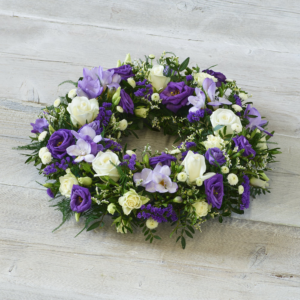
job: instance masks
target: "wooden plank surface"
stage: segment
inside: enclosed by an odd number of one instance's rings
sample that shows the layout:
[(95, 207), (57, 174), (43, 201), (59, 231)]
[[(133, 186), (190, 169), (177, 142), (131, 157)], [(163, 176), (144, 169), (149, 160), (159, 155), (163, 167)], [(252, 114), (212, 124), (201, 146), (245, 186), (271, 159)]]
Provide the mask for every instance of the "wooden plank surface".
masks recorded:
[[(0, 0), (0, 151), (0, 201), (2, 205), (0, 235), (0, 299), (225, 299), (300, 299), (300, 220), (299, 216), (300, 202), (299, 184), (300, 176), (300, 99), (299, 95), (300, 5), (298, 0), (278, 1), (196, 0), (176, 1), (167, 0), (139, 1), (88, 1), (68, 0), (64, 1)], [(135, 58), (150, 53), (159, 55), (162, 50), (173, 51), (182, 58), (190, 55), (192, 64), (199, 64), (202, 69), (218, 63), (217, 69), (235, 80), (252, 95), (255, 106), (270, 122), (269, 130), (277, 130), (274, 139), (283, 150), (270, 174), (272, 191), (270, 195), (256, 199), (244, 216), (237, 216), (220, 224), (214, 221), (206, 224), (184, 251), (168, 237), (169, 226), (161, 226), (163, 241), (148, 245), (139, 233), (127, 235), (116, 234), (108, 219), (104, 230), (85, 233), (74, 239), (82, 224), (76, 224), (73, 219), (55, 233), (50, 232), (60, 222), (61, 215), (50, 207), (45, 192), (35, 181), (42, 181), (34, 167), (23, 165), (23, 157), (12, 148), (27, 142), (31, 123), (44, 104), (49, 104), (71, 87), (67, 85), (58, 87), (59, 83), (67, 79), (75, 80), (81, 75), (82, 67), (102, 66), (108, 69), (128, 52)], [(130, 148), (142, 149), (147, 142), (161, 150), (172, 145), (173, 138), (142, 131), (139, 140), (125, 139)]]

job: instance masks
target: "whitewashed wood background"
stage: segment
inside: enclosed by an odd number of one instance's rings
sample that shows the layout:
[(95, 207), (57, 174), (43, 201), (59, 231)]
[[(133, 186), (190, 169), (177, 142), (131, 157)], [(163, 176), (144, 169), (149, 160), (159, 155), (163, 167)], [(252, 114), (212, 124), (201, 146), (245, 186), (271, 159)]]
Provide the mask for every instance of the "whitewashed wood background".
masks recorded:
[[(206, 0), (166, 0), (138, 1), (68, 0), (62, 1), (0, 0), (0, 177), (1, 199), (0, 220), (0, 299), (65, 299), (217, 299), (229, 300), (252, 299), (293, 300), (300, 299), (300, 121), (299, 87), (300, 83), (300, 2), (296, 0)], [(283, 152), (270, 175), (272, 191), (271, 195), (254, 200), (251, 207), (243, 217), (235, 216), (222, 224), (211, 222), (204, 225), (202, 234), (197, 234), (184, 251), (168, 237), (169, 229), (167, 225), (159, 228), (164, 240), (147, 244), (140, 232), (127, 236), (116, 234), (108, 219), (104, 229), (75, 236), (82, 225), (72, 220), (55, 233), (50, 232), (61, 221), (61, 214), (48, 207), (48, 197), (36, 180), (41, 181), (34, 167), (22, 164), (25, 158), (12, 148), (27, 143), (32, 121), (45, 103), (51, 103), (71, 87), (65, 85), (59, 88), (58, 83), (68, 79), (76, 80), (81, 74), (82, 68), (101, 65), (106, 68), (113, 66), (129, 52), (134, 58), (153, 53), (158, 55), (164, 50), (173, 51), (183, 58), (191, 56), (191, 62), (203, 68), (218, 64), (215, 69), (223, 72), (252, 94), (255, 105), (270, 122), (269, 130), (276, 130), (275, 138)], [(170, 139), (160, 136), (159, 141), (149, 132), (142, 132), (140, 141), (129, 140), (129, 144), (140, 147), (147, 142), (160, 149), (171, 143)]]

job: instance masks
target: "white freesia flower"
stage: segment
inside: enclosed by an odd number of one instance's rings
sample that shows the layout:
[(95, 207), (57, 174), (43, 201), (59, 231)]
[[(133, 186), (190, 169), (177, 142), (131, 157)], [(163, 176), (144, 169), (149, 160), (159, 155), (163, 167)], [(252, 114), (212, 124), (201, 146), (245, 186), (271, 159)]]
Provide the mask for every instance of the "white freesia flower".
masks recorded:
[(201, 73), (197, 73), (193, 74), (194, 79), (197, 83), (198, 86), (202, 86), (203, 84), (204, 79), (209, 78), (213, 80), (215, 82), (219, 81), (215, 78), (215, 77), (203, 72), (199, 72)]
[(242, 111), (242, 107), (236, 104), (233, 104), (232, 107), (236, 112), (238, 112)]
[(46, 147), (42, 147), (39, 151), (39, 157), (41, 158), (44, 153), (49, 152), (49, 149)]
[(147, 228), (152, 229), (153, 229), (157, 228), (159, 223), (153, 219), (152, 218), (148, 218), (150, 219), (147, 219), (146, 224)]
[(242, 131), (242, 125), (236, 123), (234, 124), (233, 125), (232, 123), (231, 128), (234, 132), (239, 133)]
[(117, 182), (120, 177), (120, 176), (117, 169), (114, 165), (119, 165), (120, 163), (118, 156), (116, 154), (109, 150), (105, 151), (107, 152), (102, 152), (100, 151), (92, 162), (92, 166), (94, 170), (97, 174), (93, 176), (109, 176), (113, 181)]
[(72, 188), (74, 184), (77, 185), (78, 185), (78, 181), (76, 177), (72, 174), (70, 169), (67, 169), (66, 172), (67, 174), (63, 176), (59, 177), (60, 185), (60, 186), (59, 190), (62, 195), (66, 197), (70, 197), (71, 195)]
[(239, 185), (238, 188), (238, 192), (240, 195), (244, 193), (244, 187), (241, 185)]
[(49, 164), (52, 160), (53, 159), (51, 153), (49, 152), (45, 152), (45, 154), (44, 152), (42, 156), (41, 154), (41, 160), (44, 165)]
[(68, 97), (72, 99), (77, 96), (77, 90), (75, 89), (73, 89), (69, 91), (68, 96)]
[(248, 95), (244, 93), (239, 93), (239, 95), (238, 95), (242, 100), (246, 101), (248, 99)]
[(131, 189), (121, 197), (118, 200), (119, 204), (122, 206), (123, 212), (128, 216), (133, 209), (138, 209), (143, 205), (150, 201), (150, 199), (146, 197), (140, 195), (133, 189)]
[(133, 88), (137, 87), (136, 86), (136, 83), (134, 79), (131, 77), (127, 79), (128, 85), (129, 83), (132, 87)]
[(224, 174), (228, 174), (229, 172), (229, 168), (226, 166), (222, 166), (221, 168), (221, 172)]
[(189, 150), (185, 158), (182, 162), (183, 163), (180, 164), (184, 166), (184, 170), (188, 177), (187, 179), (188, 183), (195, 183), (196, 179), (199, 178), (203, 181), (215, 175), (216, 174), (211, 172), (204, 174), (206, 171), (206, 167), (205, 160), (204, 156), (199, 154), (195, 154), (191, 151)]
[(134, 153), (135, 155), (135, 152), (131, 150), (127, 150), (126, 153), (127, 155), (132, 156)]
[(255, 187), (259, 187), (264, 189), (268, 187), (269, 185), (266, 181), (253, 177), (251, 178), (250, 179), (250, 184)]
[[(214, 128), (219, 125), (224, 125), (224, 127), (220, 130), (224, 130), (225, 125), (226, 127), (226, 134), (232, 134), (233, 132), (231, 125), (236, 124), (242, 126), (240, 119), (232, 110), (219, 108), (215, 111), (214, 111), (210, 117), (211, 123), (213, 128)], [(214, 134), (218, 135), (219, 130), (218, 130), (214, 132), (216, 133)]]
[(119, 124), (119, 128), (122, 132), (123, 131), (127, 128), (128, 124), (127, 120), (125, 119), (124, 119), (120, 121)]
[(165, 66), (159, 65), (155, 65), (148, 71), (150, 71), (148, 80), (156, 90), (157, 91), (163, 90), (167, 85), (170, 81), (170, 78), (163, 75), (164, 67)]
[(238, 179), (237, 175), (236, 175), (232, 173), (230, 173), (227, 177), (228, 181), (230, 185), (236, 185), (238, 183)]
[(48, 133), (47, 131), (44, 131), (41, 133), (40, 134), (38, 137), (38, 141), (40, 142), (44, 141), (44, 140), (46, 137)]
[(67, 110), (70, 114), (72, 123), (76, 126), (78, 126), (76, 125), (82, 126), (93, 121), (95, 119), (99, 112), (99, 105), (97, 99), (89, 99), (85, 97), (75, 97), (72, 101), (72, 102), (68, 104)]
[(211, 206), (206, 202), (202, 201), (198, 201), (191, 205), (195, 208), (195, 212), (198, 219), (199, 218), (206, 216), (210, 210)]
[(107, 210), (110, 214), (114, 214), (116, 209), (116, 208), (115, 204), (111, 203), (107, 206)]
[(54, 101), (54, 105), (53, 103), (54, 107), (58, 107), (59, 106), (61, 102), (60, 98), (58, 98)]
[(177, 176), (178, 181), (183, 182), (185, 182), (187, 179), (187, 174), (184, 172), (180, 172)]
[(124, 110), (121, 106), (117, 106), (116, 108), (118, 112), (123, 113), (124, 111)]
[(207, 150), (211, 148), (215, 148), (216, 147), (222, 150), (224, 141), (220, 136), (208, 135), (207, 137), (207, 141), (204, 141), (203, 143)]

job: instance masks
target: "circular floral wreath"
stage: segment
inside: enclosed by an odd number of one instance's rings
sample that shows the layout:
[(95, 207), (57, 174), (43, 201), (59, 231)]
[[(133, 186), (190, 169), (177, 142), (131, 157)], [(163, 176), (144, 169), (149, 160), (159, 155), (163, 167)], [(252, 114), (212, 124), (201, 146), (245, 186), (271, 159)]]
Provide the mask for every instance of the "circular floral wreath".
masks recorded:
[[(266, 130), (267, 122), (247, 99), (251, 97), (223, 74), (208, 68), (201, 71), (198, 66), (189, 68), (189, 57), (181, 63), (176, 55), (164, 52), (154, 65), (154, 55), (150, 55), (143, 60), (132, 60), (128, 53), (124, 62), (118, 61), (117, 67), (105, 71), (101, 66), (91, 69), (83, 68), (83, 76), (77, 82), (65, 81), (76, 86), (68, 94), (55, 100), (53, 105), (45, 108), (33, 125), (31, 144), (19, 148), (33, 151), (25, 163), (34, 162), (40, 173), (47, 177), (47, 183), (43, 184), (49, 196), (55, 199), (54, 207), (62, 212), (63, 220), (60, 226), (74, 215), (76, 220), (84, 219), (84, 227), (87, 231), (102, 227), (104, 216), (111, 215), (118, 233), (133, 232), (134, 228), (141, 227), (146, 240), (160, 239), (156, 232), (158, 224), (169, 221), (173, 227), (171, 234), (177, 234), (183, 248), (186, 244), (186, 237), (191, 238), (203, 222), (218, 216), (220, 223), (233, 212), (241, 215), (250, 205), (250, 196), (268, 192), (268, 178), (264, 172), (268, 170), (267, 164), (274, 162), (274, 155), (280, 153), (277, 148), (269, 149), (267, 142), (273, 134)], [(142, 160), (138, 162), (135, 150), (128, 150), (120, 144), (122, 136), (136, 135), (135, 131), (144, 127), (158, 131), (163, 130), (164, 134), (176, 136), (173, 148), (161, 152), (153, 151), (148, 144), (142, 153)]]

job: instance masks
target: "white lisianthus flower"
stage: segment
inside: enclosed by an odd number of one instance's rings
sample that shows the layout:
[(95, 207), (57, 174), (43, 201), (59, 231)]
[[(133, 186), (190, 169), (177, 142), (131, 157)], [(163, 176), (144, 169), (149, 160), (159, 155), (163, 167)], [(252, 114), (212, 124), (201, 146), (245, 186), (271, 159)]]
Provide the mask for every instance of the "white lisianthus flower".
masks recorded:
[(153, 219), (152, 218), (148, 218), (150, 219), (147, 219), (146, 224), (147, 228), (152, 229), (153, 229), (157, 228), (159, 223)]
[[(223, 125), (227, 127), (226, 129), (226, 133), (228, 134), (232, 134), (233, 132), (232, 128), (230, 127), (234, 124), (237, 124), (241, 126), (242, 126), (240, 119), (232, 110), (219, 108), (215, 111), (214, 111), (210, 117), (211, 123), (213, 128), (214, 128), (219, 125)], [(216, 132), (215, 130), (215, 135), (218, 135), (219, 130), (218, 129)], [(220, 130), (224, 130), (224, 127), (221, 129)]]
[(54, 107), (58, 107), (59, 106), (61, 102), (60, 98), (58, 98), (54, 101), (54, 105), (53, 103)]
[(238, 192), (240, 195), (244, 193), (244, 187), (241, 185), (239, 185), (238, 188)]
[(180, 172), (177, 176), (178, 181), (183, 182), (185, 182), (187, 179), (187, 174), (184, 172)]
[(52, 160), (53, 159), (51, 154), (50, 152), (46, 152), (42, 154), (41, 157), (42, 164), (47, 165), (45, 164), (49, 164)]
[(224, 141), (220, 136), (208, 135), (207, 137), (207, 141), (204, 141), (203, 143), (206, 149), (207, 150), (211, 148), (215, 148), (216, 147), (222, 150)]
[(73, 89), (69, 91), (68, 96), (68, 97), (72, 99), (77, 96), (77, 90), (75, 89)]
[(121, 233), (122, 234), (127, 233), (127, 227), (126, 229), (122, 220), (122, 222), (117, 228), (116, 226), (117, 233)]
[(206, 202), (202, 201), (198, 201), (191, 205), (195, 208), (195, 212), (198, 219), (199, 218), (206, 216), (210, 210), (211, 206)]
[(132, 156), (134, 153), (135, 155), (135, 152), (131, 150), (127, 150), (126, 153), (127, 155)]
[(67, 110), (70, 114), (72, 123), (76, 126), (82, 126), (93, 121), (95, 119), (99, 112), (99, 105), (97, 99), (89, 99), (85, 97), (75, 97), (72, 101), (72, 102), (68, 104)]
[(148, 79), (149, 81), (155, 89), (157, 91), (159, 91), (165, 89), (167, 85), (170, 81), (170, 78), (163, 75), (164, 67), (165, 66), (159, 65), (154, 65), (151, 70), (150, 68), (149, 71), (150, 71)]
[(149, 110), (149, 108), (141, 107), (134, 109), (134, 114), (139, 117), (144, 118), (146, 118), (148, 114)]
[(137, 87), (136, 86), (136, 83), (134, 79), (131, 77), (127, 79), (128, 85), (129, 83), (132, 87), (133, 88)]
[(143, 205), (150, 201), (150, 199), (146, 197), (140, 195), (133, 189), (131, 189), (121, 197), (118, 200), (119, 203), (122, 207), (124, 214), (129, 215), (132, 210), (134, 209), (138, 209)]
[(160, 100), (160, 97), (158, 93), (153, 93), (151, 96), (151, 100), (155, 102)]
[(40, 158), (41, 158), (44, 153), (49, 152), (49, 149), (47, 147), (43, 147), (39, 150), (39, 154), (38, 154)]
[(253, 177), (251, 178), (250, 179), (250, 184), (255, 187), (259, 187), (264, 189), (268, 187), (269, 185), (266, 181)]
[(121, 106), (117, 106), (116, 108), (118, 112), (123, 113), (124, 111), (124, 110)]
[(244, 93), (239, 93), (239, 95), (238, 95), (242, 100), (246, 101), (248, 99), (248, 95)]
[(236, 124), (232, 124), (231, 127), (232, 131), (233, 129), (233, 132), (240, 133), (242, 130), (242, 125), (238, 124), (234, 123)]
[(124, 119), (120, 121), (119, 124), (119, 128), (122, 132), (123, 131), (127, 128), (128, 124), (127, 120), (125, 119)]
[(236, 185), (238, 183), (238, 179), (237, 175), (236, 175), (232, 173), (230, 173), (227, 177), (227, 179), (230, 185)]
[(177, 148), (178, 149), (174, 149), (169, 152), (171, 155), (172, 153), (172, 155), (181, 153), (181, 151)]
[(211, 172), (204, 174), (206, 172), (206, 168), (205, 159), (203, 155), (197, 153), (195, 154), (191, 151), (189, 150), (185, 158), (182, 162), (181, 164), (182, 166), (183, 164), (185, 173), (188, 175), (187, 182), (191, 184), (195, 183), (196, 179), (199, 178), (204, 181), (205, 180), (215, 175), (215, 173), (211, 173)]
[(215, 77), (203, 72), (199, 72), (201, 73), (197, 73), (193, 74), (194, 79), (198, 86), (202, 86), (203, 84), (204, 79), (209, 78), (213, 80), (215, 82), (219, 81)]
[(71, 195), (71, 193), (73, 185), (77, 185), (79, 184), (77, 178), (72, 174), (70, 169), (67, 169), (66, 172), (67, 174), (63, 176), (59, 177), (60, 185), (59, 190), (62, 195), (69, 198)]
[(196, 181), (196, 185), (198, 186), (202, 186), (203, 184), (203, 180), (201, 178), (197, 178)]
[(119, 180), (120, 176), (117, 169), (114, 165), (119, 165), (120, 163), (118, 156), (116, 154), (109, 150), (105, 151), (107, 152), (102, 152), (100, 151), (92, 162), (92, 166), (94, 170), (97, 173), (93, 176), (107, 176), (116, 182)]
[(236, 104), (233, 104), (232, 107), (236, 112), (238, 112), (242, 111), (242, 107)]
[(107, 206), (107, 210), (110, 214), (114, 214), (116, 209), (116, 208), (115, 204), (111, 203)]
[(226, 166), (222, 166), (221, 168), (221, 172), (224, 174), (228, 174), (229, 172), (229, 168)]
[(44, 131), (41, 133), (40, 134), (38, 137), (38, 141), (40, 142), (44, 141), (44, 140), (46, 137), (48, 133), (47, 131)]

